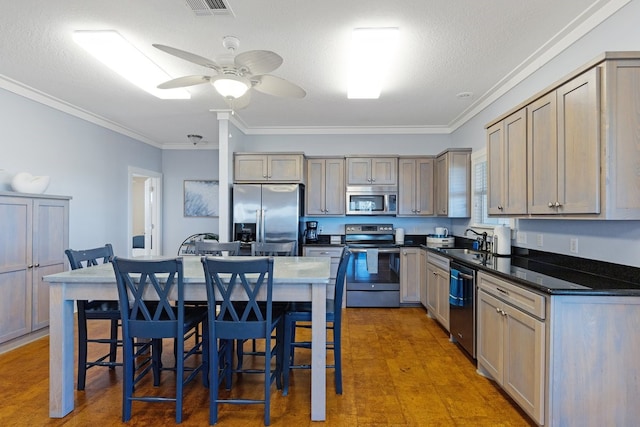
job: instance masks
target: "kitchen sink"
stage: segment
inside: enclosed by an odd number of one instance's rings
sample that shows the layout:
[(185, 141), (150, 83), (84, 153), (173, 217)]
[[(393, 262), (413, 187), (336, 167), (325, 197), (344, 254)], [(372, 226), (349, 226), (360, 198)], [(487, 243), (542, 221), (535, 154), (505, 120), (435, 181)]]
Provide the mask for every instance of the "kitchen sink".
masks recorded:
[(492, 257), (490, 252), (485, 251), (481, 251), (465, 248), (442, 248), (438, 251), (453, 256), (461, 260), (472, 263), (476, 264), (487, 265), (487, 263), (491, 261)]

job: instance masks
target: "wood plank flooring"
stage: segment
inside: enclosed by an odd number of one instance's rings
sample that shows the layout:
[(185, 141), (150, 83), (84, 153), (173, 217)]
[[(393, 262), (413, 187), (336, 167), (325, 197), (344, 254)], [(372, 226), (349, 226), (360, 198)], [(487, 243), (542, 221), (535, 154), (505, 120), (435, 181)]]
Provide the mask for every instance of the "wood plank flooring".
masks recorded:
[[(310, 371), (293, 370), (289, 396), (283, 397), (274, 385), (272, 389), (271, 426), (535, 426), (528, 417), (493, 383), (475, 372), (475, 367), (456, 345), (449, 342), (447, 334), (420, 308), (382, 309), (366, 309), (348, 308), (343, 317), (343, 396), (335, 395), (332, 369), (327, 372), (327, 418), (325, 423), (310, 422)], [(93, 368), (88, 371), (86, 391), (75, 392), (76, 409), (63, 419), (49, 419), (48, 414), (48, 336), (35, 342), (0, 356), (0, 426), (101, 426), (124, 425), (121, 421), (121, 370), (110, 371), (105, 368)], [(186, 387), (182, 426), (208, 426), (208, 393), (197, 379)], [(153, 404), (134, 402), (132, 419), (126, 426), (173, 425), (175, 418), (174, 405), (170, 403)], [(221, 405), (218, 426), (263, 426), (263, 409), (261, 405)], [(259, 376), (246, 374), (234, 382), (233, 393), (251, 393), (258, 388)], [(172, 387), (173, 376), (163, 373), (162, 389)], [(90, 333), (106, 330), (94, 323), (90, 327)], [(163, 355), (171, 365), (171, 347)], [(246, 356), (245, 363), (251, 363), (251, 356)]]

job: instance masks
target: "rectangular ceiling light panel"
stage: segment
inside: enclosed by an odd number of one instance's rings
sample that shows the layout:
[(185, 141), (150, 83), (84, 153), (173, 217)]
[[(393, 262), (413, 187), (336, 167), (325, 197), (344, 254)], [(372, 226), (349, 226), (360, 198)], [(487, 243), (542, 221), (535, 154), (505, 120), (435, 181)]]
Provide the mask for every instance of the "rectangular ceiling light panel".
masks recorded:
[(91, 54), (110, 68), (135, 85), (149, 93), (161, 99), (190, 99), (190, 93), (184, 89), (157, 89), (158, 85), (173, 78), (163, 70), (125, 39), (118, 32), (111, 30), (103, 30), (101, 31), (75, 31), (73, 35), (75, 41)]
[(388, 71), (393, 60), (393, 55), (397, 49), (397, 44), (399, 29), (390, 27), (386, 28), (356, 28), (352, 34), (352, 41), (350, 53), (348, 99), (376, 99), (380, 97), (381, 90), (388, 75)]

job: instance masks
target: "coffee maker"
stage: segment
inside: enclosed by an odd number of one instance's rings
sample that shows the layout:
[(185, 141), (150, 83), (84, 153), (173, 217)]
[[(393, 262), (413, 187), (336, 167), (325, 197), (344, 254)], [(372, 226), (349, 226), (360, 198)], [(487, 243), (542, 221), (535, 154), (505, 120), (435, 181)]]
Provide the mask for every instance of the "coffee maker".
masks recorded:
[(318, 222), (316, 221), (306, 221), (306, 228), (304, 234), (306, 244), (307, 243), (317, 243), (318, 239)]

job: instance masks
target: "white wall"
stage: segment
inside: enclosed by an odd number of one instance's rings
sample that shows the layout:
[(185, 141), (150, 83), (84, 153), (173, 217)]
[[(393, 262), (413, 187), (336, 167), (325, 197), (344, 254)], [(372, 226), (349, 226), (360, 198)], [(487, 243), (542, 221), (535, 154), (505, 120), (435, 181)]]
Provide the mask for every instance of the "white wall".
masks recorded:
[(166, 255), (176, 255), (180, 245), (186, 238), (193, 234), (208, 232), (218, 233), (218, 218), (208, 218), (184, 217), (183, 192), (183, 180), (218, 180), (218, 150), (193, 150), (164, 150), (162, 157), (163, 185), (163, 243), (162, 252)]
[(14, 173), (29, 172), (35, 175), (50, 175), (51, 182), (45, 194), (71, 196), (70, 209), (70, 247), (81, 249), (100, 246), (108, 242), (113, 243), (115, 254), (126, 254), (129, 246), (127, 233), (129, 212), (127, 195), (129, 166), (161, 172), (161, 150), (0, 88), (0, 171), (0, 190), (10, 190), (9, 183)]

